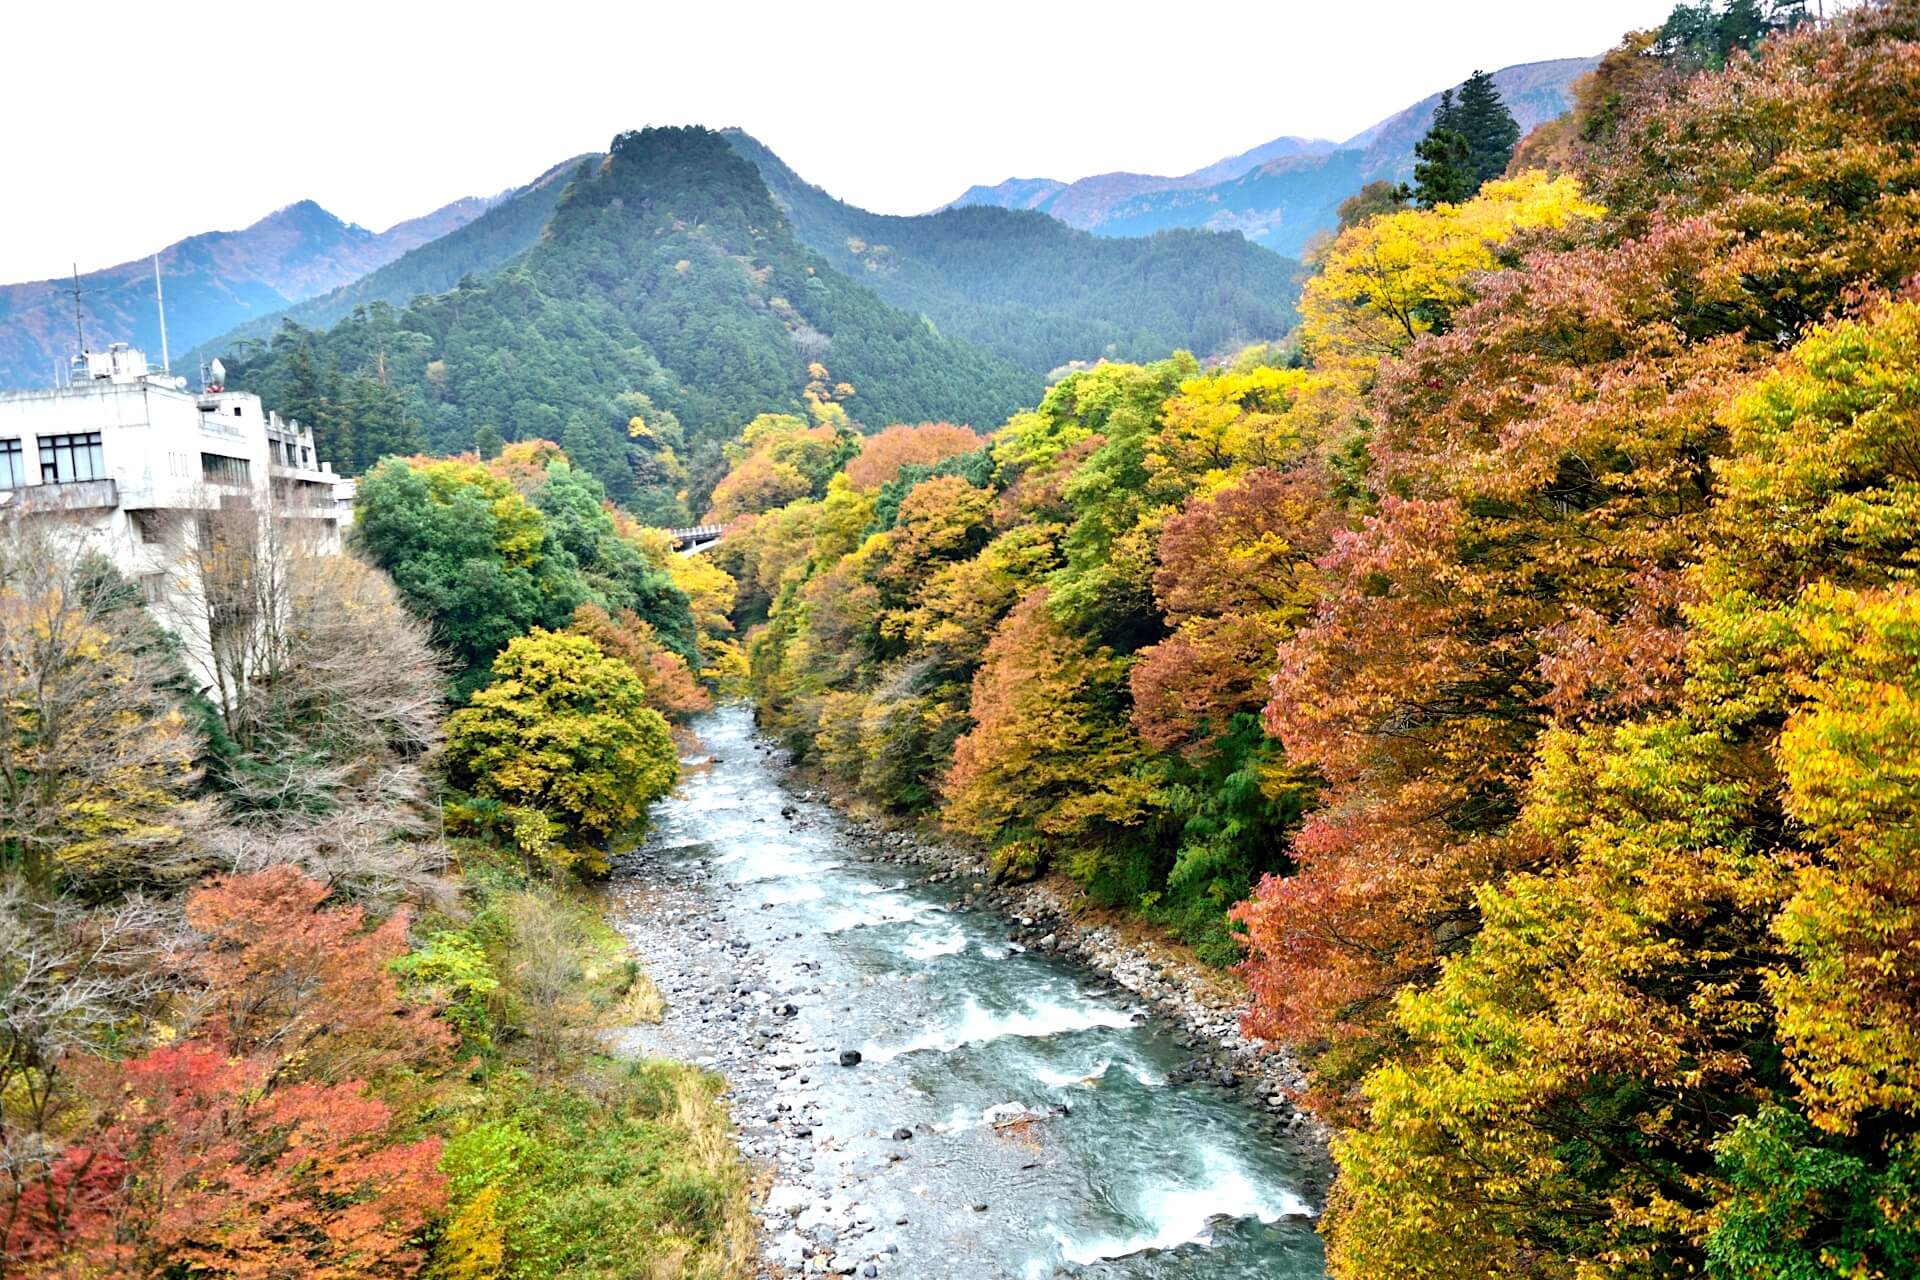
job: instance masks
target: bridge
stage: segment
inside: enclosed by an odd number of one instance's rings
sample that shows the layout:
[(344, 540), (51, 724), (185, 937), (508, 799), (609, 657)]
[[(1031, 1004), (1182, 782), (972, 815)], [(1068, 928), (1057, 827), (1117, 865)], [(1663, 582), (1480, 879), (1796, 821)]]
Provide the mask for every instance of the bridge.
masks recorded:
[(675, 551), (683, 555), (691, 555), (710, 547), (719, 541), (726, 531), (727, 526), (718, 524), (708, 524), (668, 530)]

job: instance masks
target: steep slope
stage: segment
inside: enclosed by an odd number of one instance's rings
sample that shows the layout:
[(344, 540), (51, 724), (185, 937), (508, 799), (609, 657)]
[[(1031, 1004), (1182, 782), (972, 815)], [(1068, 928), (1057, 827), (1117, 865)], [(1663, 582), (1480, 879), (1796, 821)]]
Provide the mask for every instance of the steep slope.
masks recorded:
[(1293, 326), (1298, 268), (1231, 235), (1181, 230), (1143, 240), (1101, 239), (1038, 213), (994, 208), (960, 208), (912, 218), (878, 215), (846, 204), (804, 181), (766, 147), (742, 131), (729, 130), (727, 138), (757, 169), (783, 208), (797, 237), (888, 302), (929, 316), (939, 329), (1037, 372), (1087, 358), (1152, 359), (1181, 347), (1207, 354), (1282, 334)]
[[(1070, 225), (1105, 236), (1140, 236), (1177, 227), (1240, 231), (1253, 241), (1285, 255), (1298, 256), (1316, 235), (1334, 228), (1338, 203), (1368, 180), (1405, 178), (1411, 173), (1413, 148), (1430, 124), (1440, 96), (1438, 91), (1338, 144), (1284, 137), (1178, 178), (1124, 173), (1097, 175), (1068, 184), (1042, 178), (1013, 180), (995, 187), (972, 186), (953, 205), (988, 205), (1037, 209)], [(1571, 104), (1570, 84), (1597, 64), (1598, 58), (1572, 58), (1510, 66), (1493, 73), (1495, 84), (1524, 131), (1564, 113)]]
[(573, 157), (547, 170), (528, 184), (508, 190), (484, 203), (484, 212), (412, 247), (395, 260), (351, 282), (287, 308), (261, 316), (206, 341), (189, 354), (195, 360), (228, 351), (247, 338), (268, 338), (286, 319), (307, 327), (327, 327), (351, 314), (354, 308), (376, 302), (402, 304), (417, 296), (445, 292), (467, 275), (493, 270), (532, 246), (538, 239), (570, 181), (602, 158), (598, 153)]
[[(378, 233), (343, 221), (310, 200), (287, 206), (241, 230), (210, 232), (180, 241), (160, 251), (171, 348), (179, 353), (249, 318), (271, 313), (360, 277), (475, 220), (491, 201), (471, 196)], [(0, 286), (0, 386), (43, 386), (73, 352), (74, 312), (70, 280), (48, 280)], [(158, 355), (161, 347), (150, 257), (81, 275), (84, 339), (96, 348), (112, 341), (132, 341)]]
[[(717, 133), (696, 127), (621, 134), (603, 163), (570, 183), (537, 243), (499, 270), (399, 308), (376, 302), (324, 333), (290, 331), (230, 362), (230, 382), (261, 390), (306, 419), (357, 430), (367, 413), (341, 414), (343, 402), (374, 404), (393, 395), (436, 450), (468, 449), (486, 427), (507, 438), (556, 438), (622, 496), (648, 488), (654, 501), (676, 488), (682, 435), (699, 463), (758, 412), (801, 412), (812, 361), (857, 389), (847, 408), (865, 424), (938, 419), (993, 425), (1040, 391), (1040, 378), (936, 332), (926, 321), (887, 305), (800, 243), (757, 172)], [(628, 437), (635, 416), (647, 423), (638, 445)]]

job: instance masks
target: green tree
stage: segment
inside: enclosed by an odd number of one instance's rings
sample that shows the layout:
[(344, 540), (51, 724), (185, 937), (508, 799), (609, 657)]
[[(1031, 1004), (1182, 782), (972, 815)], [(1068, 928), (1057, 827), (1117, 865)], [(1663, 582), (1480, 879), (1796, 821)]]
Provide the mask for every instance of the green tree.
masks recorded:
[(587, 636), (538, 630), (511, 641), (492, 666), (492, 681), (449, 719), (446, 757), (451, 780), (474, 796), (504, 805), (518, 845), (529, 858), (550, 868), (603, 872), (607, 863), (597, 844), (632, 831), (643, 822), (648, 805), (671, 789), (678, 775), (678, 759), (666, 721), (648, 706), (645, 685), (626, 663), (609, 657)]
[(367, 375), (357, 375), (347, 381), (341, 413), (342, 428), (350, 442), (349, 455), (333, 459), (337, 467), (357, 474), (372, 468), (384, 457), (413, 455), (424, 451), (424, 438), (404, 401), (394, 389)]
[(438, 638), (462, 666), (455, 692), (474, 687), (494, 654), (510, 640), (537, 625), (563, 626), (589, 594), (573, 558), (556, 540), (540, 513), (503, 480), (476, 463), (447, 461), (416, 465), (390, 458), (361, 481), (352, 536), (357, 549), (390, 575), (411, 609), (430, 622)]
[(1482, 185), (1505, 172), (1521, 134), (1518, 124), (1500, 96), (1490, 74), (1476, 70), (1461, 87), (1452, 115), (1451, 127), (1465, 139), (1468, 152), (1466, 168), (1471, 186), (1470, 194), (1477, 192)]
[(1458, 112), (1451, 89), (1443, 92), (1429, 131), (1415, 147), (1414, 185), (1404, 194), (1424, 209), (1462, 201), (1471, 196), (1476, 186), (1471, 177), (1472, 152), (1469, 142), (1456, 123)]

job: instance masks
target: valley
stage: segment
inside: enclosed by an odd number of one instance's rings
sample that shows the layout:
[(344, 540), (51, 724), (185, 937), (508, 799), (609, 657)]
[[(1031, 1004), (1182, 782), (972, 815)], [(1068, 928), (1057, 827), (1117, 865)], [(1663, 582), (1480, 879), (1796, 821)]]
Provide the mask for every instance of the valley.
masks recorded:
[[(263, 189), (325, 195), (79, 278), (0, 287), (0, 1278), (67, 1280), (1885, 1280), (1920, 1276), (1920, 163), (1920, 0), (1634, 0), (1635, 20), (1565, 5), (1288, 11), (1203, 0), (1174, 15), (958, 14), (929, 42), (849, 9), (593, 11), (562, 1), (510, 29), (470, 15), (271, 11), (197, 28), (200, 56), (285, 74), (271, 112), (229, 111), (201, 156), (245, 156)], [(75, 166), (5, 215), (35, 240), (0, 243), (34, 273), (68, 220), (114, 242), (245, 202), (195, 169), (148, 164), (136, 202), (106, 169)], [(346, 196), (393, 216), (464, 172), (517, 183), (372, 232), (327, 212)], [(89, 43), (90, 65), (131, 83), (159, 58), (161, 39)], [(140, 141), (76, 94), (77, 136)], [(1013, 179), (912, 214), (983, 171), (1093, 176)], [(19, 67), (43, 99), (69, 68)], [(0, 152), (51, 154), (23, 129)]]
[(785, 792), (777, 763), (740, 707), (696, 719), (688, 776), (677, 796), (661, 804), (649, 843), (616, 863), (609, 888), (612, 917), (632, 941), (668, 1001), (664, 1022), (628, 1034), (628, 1050), (686, 1058), (726, 1073), (745, 1153), (776, 1170), (762, 1219), (766, 1261), (779, 1272), (984, 1279), (1067, 1276), (1307, 1278), (1325, 1275), (1313, 1224), (1324, 1190), (1317, 1141), (1287, 1131), (1250, 1079), (1227, 1089), (1210, 1080), (1174, 1083), (1193, 1056), (1185, 1033), (1105, 977), (1008, 938), (1020, 927), (958, 883), (923, 884), (924, 869), (879, 862), (879, 851), (817, 801)]

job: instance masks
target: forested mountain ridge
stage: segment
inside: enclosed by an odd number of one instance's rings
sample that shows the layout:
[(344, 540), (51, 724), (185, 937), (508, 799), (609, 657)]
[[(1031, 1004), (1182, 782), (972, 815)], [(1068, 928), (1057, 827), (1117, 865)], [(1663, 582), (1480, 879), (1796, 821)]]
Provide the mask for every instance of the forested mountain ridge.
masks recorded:
[(816, 363), (852, 393), (847, 409), (860, 421), (994, 421), (1039, 393), (1039, 377), (937, 333), (923, 319), (889, 307), (799, 242), (755, 169), (716, 131), (656, 128), (623, 134), (595, 170), (571, 183), (537, 243), (497, 271), (402, 308), (375, 303), (325, 333), (286, 328), (269, 344), (252, 344), (230, 360), (230, 382), (260, 390), (282, 409), (316, 425), (333, 456), (360, 467), (389, 452), (470, 450), (479, 438), (557, 439), (618, 498), (664, 519), (678, 518), (673, 495), (685, 481), (683, 450), (695, 464), (718, 458), (719, 443), (760, 412), (802, 411)]
[[(467, 197), (378, 233), (343, 221), (311, 200), (295, 202), (237, 231), (213, 231), (181, 240), (159, 251), (166, 298), (168, 335), (174, 352), (181, 352), (252, 317), (264, 316), (359, 278), (419, 246), (435, 241), (475, 220), (491, 206), (492, 198)], [(56, 367), (74, 353), (74, 310), (70, 278), (0, 285), (0, 386), (46, 386)], [(95, 348), (113, 341), (131, 341), (158, 356), (161, 350), (151, 256), (81, 275), (84, 337)]]
[[(1047, 179), (1016, 179), (991, 187), (973, 186), (954, 201), (955, 206), (986, 204), (1034, 209), (1101, 236), (1141, 236), (1176, 227), (1237, 230), (1256, 243), (1288, 256), (1299, 256), (1313, 237), (1336, 228), (1338, 203), (1367, 182), (1378, 179), (1403, 180), (1412, 172), (1413, 147), (1429, 126), (1441, 95), (1436, 92), (1340, 143), (1286, 137), (1179, 177), (1123, 173), (1097, 175), (1066, 184)], [(1562, 115), (1571, 106), (1571, 84), (1597, 64), (1597, 56), (1518, 64), (1493, 72), (1493, 82), (1524, 131)]]
[(1037, 372), (1090, 358), (1151, 359), (1183, 347), (1207, 355), (1282, 335), (1293, 326), (1299, 268), (1230, 234), (1185, 230), (1139, 240), (1101, 239), (1038, 213), (995, 208), (967, 208), (909, 217), (878, 215), (847, 204), (804, 180), (760, 142), (740, 130), (727, 130), (728, 141), (754, 164), (787, 215), (797, 237), (894, 306), (923, 313), (946, 332)]
[(533, 181), (492, 198), (478, 217), (425, 241), (370, 273), (285, 309), (259, 317), (204, 342), (189, 353), (189, 359), (198, 360), (222, 354), (247, 338), (268, 337), (286, 319), (308, 327), (327, 327), (350, 315), (355, 307), (377, 302), (404, 304), (419, 295), (441, 293), (453, 287), (467, 274), (495, 269), (536, 242), (570, 181), (602, 156), (594, 153), (573, 157), (549, 168)]

